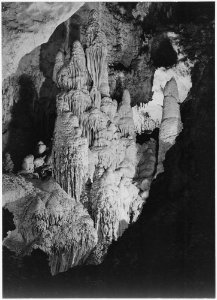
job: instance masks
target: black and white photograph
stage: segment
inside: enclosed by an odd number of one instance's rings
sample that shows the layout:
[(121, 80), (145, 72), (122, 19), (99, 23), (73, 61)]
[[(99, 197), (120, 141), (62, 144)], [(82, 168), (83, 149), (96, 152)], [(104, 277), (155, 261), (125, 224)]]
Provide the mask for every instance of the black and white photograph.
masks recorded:
[(215, 298), (215, 66), (215, 1), (172, 1), (168, 2), (150, 1), (115, 2), (41, 1), (29, 2), (23, 1), (1, 2), (2, 151), (2, 298), (22, 298)]

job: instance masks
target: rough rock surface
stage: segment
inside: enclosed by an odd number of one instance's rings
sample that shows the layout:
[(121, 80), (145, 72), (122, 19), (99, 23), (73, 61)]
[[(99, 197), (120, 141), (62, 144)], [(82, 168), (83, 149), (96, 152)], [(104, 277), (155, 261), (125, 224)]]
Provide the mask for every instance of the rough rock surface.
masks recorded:
[(93, 222), (86, 211), (80, 203), (78, 203), (61, 189), (59, 185), (52, 179), (42, 182), (38, 180), (30, 182), (20, 177), (4, 175), (3, 180), (3, 199), (4, 207), (13, 213), (16, 228), (13, 232), (8, 232), (8, 236), (4, 239), (3, 244), (20, 255), (30, 254), (33, 249), (39, 248), (49, 255), (49, 263), (52, 275), (65, 271), (71, 267), (81, 264), (87, 258), (97, 242), (97, 237), (96, 232), (93, 226)]
[(2, 31), (3, 39), (3, 54), (4, 58), (3, 63), (3, 78), (6, 78), (16, 72), (20, 59), (27, 53), (31, 52), (35, 48), (47, 41), (52, 33), (58, 25), (66, 20), (84, 4), (81, 2), (79, 3), (67, 3), (63, 7), (62, 3), (14, 3), (4, 3), (2, 8), (3, 12), (2, 17), (3, 33)]
[(87, 67), (90, 75), (93, 82), (92, 89), (90, 93), (94, 107), (99, 107), (101, 100), (100, 93), (104, 97), (109, 97), (108, 73), (107, 72), (107, 42), (105, 34), (100, 28), (98, 12), (93, 9), (90, 13), (88, 22), (88, 26), (86, 36), (86, 47)]
[[(109, 244), (120, 236), (130, 223), (136, 221), (144, 202), (139, 195), (140, 189), (133, 184), (133, 179), (136, 173), (137, 157), (137, 147), (135, 141), (135, 130), (130, 95), (128, 89), (123, 92), (122, 102), (118, 106), (116, 101), (109, 98), (109, 90), (106, 59), (107, 51), (106, 37), (98, 22), (98, 14), (96, 10), (91, 10), (89, 17), (88, 29), (86, 35), (87, 46), (86, 51), (87, 66), (91, 79), (89, 83), (87, 77), (81, 74), (86, 74), (85, 56), (81, 44), (77, 41), (73, 42), (72, 52), (68, 54), (68, 58), (64, 57), (63, 53), (58, 52), (54, 68), (53, 78), (63, 90), (57, 97), (57, 118), (55, 126), (52, 156), (54, 168), (53, 173), (54, 177), (64, 190), (87, 207), (93, 220), (98, 236), (98, 243), (89, 261), (96, 263), (101, 262)], [(84, 192), (88, 179), (92, 184), (88, 194)], [(85, 78), (80, 85), (76, 84), (81, 78)], [(98, 250), (104, 248), (103, 254)], [(76, 137), (76, 130), (80, 132)], [(80, 97), (74, 97), (80, 93)], [(76, 72), (72, 71), (77, 68)]]
[[(33, 289), (40, 298), (47, 293), (57, 298), (82, 296), (105, 297), (176, 297), (214, 297), (214, 170), (214, 46), (214, 5), (201, 3), (86, 3), (69, 19), (56, 28), (48, 42), (35, 49), (21, 60), (14, 79), (6, 80), (3, 89), (11, 98), (4, 97), (5, 140), (7, 145), (7, 134), (14, 147), (12, 152), (7, 150), (16, 166), (16, 152), (20, 157), (20, 163), (32, 150), (27, 147), (31, 142), (34, 146), (40, 139), (50, 147), (56, 113), (56, 99), (62, 92), (69, 95), (68, 99), (57, 101), (57, 127), (62, 128), (61, 117), (73, 109), (67, 106), (75, 94), (76, 104), (81, 104), (85, 96), (78, 89), (85, 76), (72, 76), (69, 90), (64, 85), (61, 92), (53, 81), (55, 65), (62, 64), (62, 57), (56, 55), (61, 48), (65, 56), (64, 61), (67, 66), (72, 52), (66, 50), (78, 39), (84, 47), (88, 24), (89, 12), (93, 9), (98, 11), (100, 28), (104, 31), (107, 39), (108, 79), (110, 90), (110, 97), (101, 97), (101, 105), (96, 101), (92, 104), (89, 98), (90, 107), (81, 112), (74, 107), (79, 119), (74, 120), (76, 125), (73, 134), (88, 139), (88, 179), (80, 196), (80, 203), (88, 209), (87, 220), (78, 224), (75, 214), (70, 214), (70, 218), (42, 220), (42, 227), (46, 226), (46, 248), (50, 255), (54, 272), (67, 269), (71, 264), (71, 257), (74, 262), (82, 261), (80, 254), (84, 257), (86, 263), (100, 263), (106, 253), (111, 240), (119, 238), (113, 242), (102, 266), (85, 266), (69, 270), (52, 278), (42, 269), (38, 270), (38, 261), (41, 257), (40, 253), (30, 257), (31, 271), (23, 267), (21, 257), (10, 260), (14, 255), (7, 251), (7, 263), (11, 269), (6, 272), (7, 294), (13, 297), (11, 279), (15, 279), (16, 295), (32, 297)], [(173, 76), (176, 80), (182, 119), (184, 127), (175, 143), (167, 152), (164, 171), (151, 182), (156, 169), (156, 158), (158, 149), (157, 130), (151, 134), (157, 141), (150, 140), (150, 132), (157, 124), (148, 121), (161, 119), (165, 85)], [(87, 259), (82, 251), (77, 252), (78, 245), (72, 242), (76, 254), (72, 258), (66, 241), (67, 248), (55, 254), (50, 252), (50, 240), (57, 246), (56, 236), (62, 242), (61, 238), (71, 234), (62, 229), (73, 221), (78, 229), (91, 220), (91, 228), (97, 228), (98, 242)], [(132, 136), (123, 137), (115, 121), (124, 89), (129, 90), (133, 104), (153, 100), (146, 105), (139, 105), (135, 125), (142, 134), (137, 139), (141, 145), (136, 144)], [(67, 217), (67, 212), (63, 203), (59, 205), (61, 196), (69, 208), (76, 203), (61, 190), (55, 194), (51, 188), (46, 195), (51, 199), (44, 211), (46, 215), (61, 206)], [(31, 241), (32, 233), (25, 225), (20, 227), (22, 233)], [(27, 126), (26, 115), (37, 119), (36, 127)], [(10, 119), (18, 121), (14, 123), (15, 135), (8, 134)], [(35, 202), (43, 206), (36, 196), (27, 211), (35, 210)], [(17, 246), (23, 245), (19, 232), (11, 236), (17, 239)], [(12, 189), (14, 195), (17, 188), (21, 190), (21, 196), (27, 192), (17, 184)], [(87, 98), (92, 87), (91, 77), (87, 81)], [(82, 241), (78, 246), (89, 253), (86, 243)], [(83, 70), (74, 66), (75, 58), (69, 70)], [(130, 224), (137, 219), (143, 205), (143, 210), (136, 224)], [(186, 97), (191, 85), (191, 75), (193, 84), (190, 94)], [(36, 141), (31, 141), (30, 136), (37, 135)], [(61, 232), (56, 231), (55, 222), (59, 225)], [(79, 55), (84, 59), (85, 48)], [(153, 107), (157, 99), (158, 111)], [(171, 127), (179, 122), (176, 117)], [(46, 268), (46, 258), (41, 265)], [(28, 215), (23, 218), (29, 223)], [(47, 193), (40, 188), (41, 194)], [(109, 181), (109, 190), (105, 183)], [(36, 278), (40, 279), (36, 287)], [(19, 145), (24, 145), (22, 152)], [(62, 217), (62, 210), (57, 210)], [(71, 233), (77, 237), (77, 232)], [(25, 134), (29, 129), (29, 136)], [(57, 267), (61, 261), (61, 268)], [(49, 231), (52, 236), (49, 240)], [(61, 282), (63, 289), (59, 288)]]
[(53, 176), (64, 190), (70, 195), (79, 201), (80, 197), (84, 184), (87, 179), (88, 167), (88, 143), (86, 138), (81, 136), (82, 132), (78, 125), (78, 120), (76, 116), (69, 112), (63, 112), (57, 117), (56, 126), (54, 134), (54, 140), (52, 154)]

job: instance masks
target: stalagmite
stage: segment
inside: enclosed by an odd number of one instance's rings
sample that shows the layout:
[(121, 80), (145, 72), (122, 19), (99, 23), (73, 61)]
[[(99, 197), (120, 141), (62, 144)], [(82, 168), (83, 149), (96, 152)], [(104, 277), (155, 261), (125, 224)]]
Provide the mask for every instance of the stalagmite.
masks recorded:
[[(33, 248), (39, 248), (49, 255), (49, 260), (52, 274), (65, 271), (69, 268), (84, 262), (89, 255), (94, 262), (102, 262), (103, 257), (112, 241), (121, 236), (129, 224), (136, 221), (148, 196), (150, 185), (156, 165), (156, 143), (152, 141), (137, 146), (135, 137), (136, 131), (134, 123), (130, 94), (128, 90), (124, 90), (121, 102), (118, 107), (117, 101), (110, 98), (109, 91), (107, 65), (107, 43), (105, 34), (100, 28), (97, 11), (91, 10), (87, 26), (85, 54), (80, 42), (76, 41), (69, 46), (69, 20), (67, 24), (67, 36), (64, 45), (57, 54), (53, 74), (53, 79), (60, 91), (56, 98), (56, 104), (57, 116), (55, 124), (51, 155), (43, 142), (39, 142), (35, 159), (31, 157), (33, 166), (42, 178), (45, 171), (51, 172), (57, 183), (53, 184), (41, 181), (39, 190), (17, 205), (9, 207), (16, 216), (17, 229), (5, 240), (5, 244), (11, 249), (17, 248), (25, 250), (26, 244), (33, 243)], [(23, 167), (29, 170), (28, 159)], [(153, 124), (146, 124), (146, 128), (152, 128)], [(136, 126), (142, 130), (141, 121)], [(23, 211), (27, 212), (25, 216), (21, 216)], [(34, 242), (39, 238), (39, 243)]]
[(106, 114), (110, 119), (112, 122), (114, 119), (115, 115), (117, 111), (117, 102), (116, 100), (112, 100), (112, 99), (108, 97), (104, 97), (101, 102), (100, 110)]
[(130, 95), (128, 90), (124, 90), (122, 98), (122, 102), (121, 102), (119, 107), (118, 108), (118, 114), (115, 121), (118, 126), (119, 127), (122, 134), (122, 136), (126, 136), (127, 137), (129, 135), (134, 136), (135, 132), (133, 117), (133, 113), (130, 103), (131, 105), (131, 102)]
[(22, 170), (17, 173), (20, 174), (32, 174), (34, 171), (34, 156), (30, 154), (31, 155), (26, 156), (23, 161), (22, 166)]
[[(87, 178), (88, 170), (88, 146), (87, 139), (82, 136), (82, 128), (79, 127), (79, 120), (81, 120), (84, 113), (91, 106), (91, 101), (87, 87), (87, 77), (86, 60), (84, 52), (80, 42), (76, 41), (73, 45), (69, 60), (67, 62), (67, 57), (65, 63), (56, 74), (56, 81), (58, 86), (64, 91), (57, 96), (57, 111), (58, 115), (56, 121), (54, 139), (52, 156), (54, 168), (53, 169), (53, 175), (54, 177), (64, 190), (78, 201), (80, 200), (81, 192)], [(57, 59), (57, 65), (60, 64)], [(61, 56), (60, 54), (57, 58)]]
[[(64, 64), (59, 70), (56, 75), (56, 81), (58, 86), (63, 89), (69, 90), (73, 89), (74, 90), (79, 89), (86, 88), (87, 76), (86, 61), (84, 52), (82, 47), (79, 41), (74, 41), (72, 49), (70, 55), (70, 59), (68, 63), (67, 62), (65, 57), (64, 62)], [(57, 61), (61, 61), (60, 60), (61, 54), (57, 55)]]
[(85, 182), (87, 178), (88, 168), (88, 146), (87, 139), (81, 136), (81, 131), (78, 126), (78, 118), (70, 112), (64, 112), (57, 117), (55, 128), (53, 148), (52, 152), (53, 166), (53, 176), (64, 190), (78, 201), (79, 201), (82, 189)]
[(107, 42), (105, 34), (100, 28), (98, 21), (98, 14), (94, 9), (90, 12), (87, 31), (87, 39), (86, 43), (87, 47), (86, 49), (87, 65), (88, 70), (90, 75), (93, 82), (92, 88), (90, 93), (93, 107), (99, 108), (101, 101), (101, 97), (109, 97), (109, 92), (108, 77), (106, 57), (107, 57)]
[(109, 121), (109, 119), (107, 115), (96, 108), (92, 108), (87, 114), (83, 114), (81, 123), (83, 127), (84, 133), (84, 134), (87, 138), (90, 146), (91, 145), (92, 145), (96, 137), (96, 133), (101, 130), (107, 128), (107, 125)]
[(71, 90), (68, 92), (64, 92), (58, 95), (57, 98), (57, 110), (61, 112), (64, 111), (70, 111), (75, 115), (79, 117), (83, 114), (88, 107), (89, 109), (91, 105), (91, 101), (89, 93), (87, 90)]
[(160, 126), (159, 140), (158, 162), (156, 176), (164, 170), (163, 166), (163, 162), (165, 159), (166, 152), (168, 151), (175, 142), (176, 138), (182, 130), (182, 125), (180, 113), (180, 107), (178, 103), (179, 101), (179, 95), (178, 91), (177, 84), (173, 77), (170, 81), (168, 81), (164, 89), (164, 98), (163, 109), (162, 122)]
[(47, 148), (45, 144), (41, 141), (39, 143), (38, 141), (37, 148), (37, 154), (39, 155), (43, 154), (46, 150)]
[(87, 87), (87, 75), (86, 60), (84, 52), (82, 47), (79, 41), (75, 41), (73, 44), (72, 50), (70, 54), (70, 59), (62, 57), (61, 51), (57, 54), (55, 67), (54, 68), (55, 73), (53, 74), (56, 84), (64, 91), (57, 96), (57, 110), (61, 112), (62, 111), (71, 111), (75, 115), (80, 116), (86, 109), (90, 107), (91, 101)]

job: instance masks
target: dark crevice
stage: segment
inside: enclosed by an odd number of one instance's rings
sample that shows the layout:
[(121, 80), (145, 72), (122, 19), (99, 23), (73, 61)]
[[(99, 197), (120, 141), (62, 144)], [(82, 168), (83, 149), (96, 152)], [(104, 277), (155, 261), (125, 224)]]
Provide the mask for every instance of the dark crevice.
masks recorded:
[(156, 37), (152, 44), (151, 51), (151, 58), (153, 62), (153, 64), (156, 68), (160, 67), (164, 67), (166, 68), (171, 67), (177, 63), (177, 54), (168, 38), (162, 38), (164, 39), (159, 38), (159, 41)]
[(2, 215), (3, 225), (3, 237), (4, 239), (7, 235), (7, 232), (10, 231), (14, 230), (16, 228), (13, 220), (14, 216), (13, 215), (8, 209), (4, 208), (3, 209)]

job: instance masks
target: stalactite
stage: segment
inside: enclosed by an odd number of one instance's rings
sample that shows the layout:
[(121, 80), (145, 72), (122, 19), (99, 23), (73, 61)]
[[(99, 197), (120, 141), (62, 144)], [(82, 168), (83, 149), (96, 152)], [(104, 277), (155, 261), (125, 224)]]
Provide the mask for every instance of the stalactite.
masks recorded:
[(107, 57), (107, 44), (106, 37), (104, 33), (100, 28), (98, 21), (98, 14), (94, 9), (90, 12), (87, 31), (87, 40), (86, 42), (87, 46), (86, 51), (87, 63), (87, 67), (93, 83), (92, 89), (90, 93), (93, 107), (99, 108), (101, 100), (101, 95), (109, 97), (109, 92), (108, 77), (106, 57)]
[(84, 131), (85, 137), (86, 135), (89, 142), (89, 145), (92, 145), (95, 138), (96, 133), (102, 129), (108, 128), (107, 127), (107, 126), (109, 119), (106, 115), (98, 109), (96, 108), (92, 108), (88, 114), (84, 114), (83, 117), (82, 122), (82, 126)]
[(70, 27), (70, 17), (69, 19), (65, 21), (66, 31), (66, 39), (65, 40), (66, 48), (69, 48), (69, 41)]
[(72, 50), (71, 50), (69, 62), (68, 62), (66, 56), (65, 58), (63, 54), (61, 51), (57, 54), (55, 68), (54, 66), (55, 73), (54, 75), (56, 76), (55, 81), (60, 88), (67, 90), (71, 90), (71, 89), (75, 90), (80, 89), (87, 89), (87, 77), (86, 60), (84, 52), (82, 47), (79, 41), (75, 41), (73, 44)]

